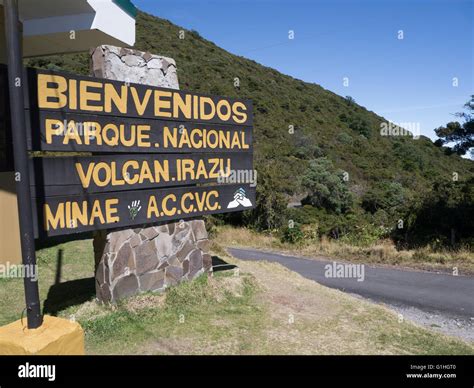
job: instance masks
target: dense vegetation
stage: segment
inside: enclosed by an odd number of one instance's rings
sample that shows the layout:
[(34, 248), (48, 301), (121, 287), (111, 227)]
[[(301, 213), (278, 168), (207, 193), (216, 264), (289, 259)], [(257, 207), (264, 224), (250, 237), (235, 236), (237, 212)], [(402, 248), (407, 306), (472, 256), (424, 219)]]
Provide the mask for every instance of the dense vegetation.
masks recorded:
[(445, 148), (448, 154), (454, 152), (460, 155), (464, 155), (469, 152), (472, 157), (474, 157), (474, 95), (471, 95), (470, 100), (465, 105), (465, 111), (456, 113), (456, 116), (462, 120), (461, 124), (459, 121), (449, 122), (446, 126), (442, 126), (436, 129), (435, 131), (439, 138), (434, 145), (441, 146), (454, 143), (452, 147)]
[[(401, 244), (421, 244), (437, 242), (466, 243), (474, 235), (472, 180), (474, 163), (433, 144), (431, 140), (422, 136), (418, 139), (406, 136), (380, 136), (380, 127), (386, 120), (356, 103), (353, 98), (339, 96), (317, 85), (298, 80), (245, 58), (233, 55), (204, 39), (196, 31), (186, 31), (184, 39), (179, 38), (181, 28), (165, 20), (140, 12), (137, 18), (137, 49), (171, 57), (177, 61), (181, 89), (253, 99), (255, 114), (255, 144), (254, 159), (258, 174), (258, 206), (254, 211), (225, 217), (227, 221), (244, 222), (258, 229), (282, 229), (301, 224), (316, 225), (318, 233), (359, 243), (391, 235)], [(89, 59), (87, 53), (39, 58), (28, 61), (33, 66), (60, 69), (83, 74), (89, 74)], [(303, 199), (304, 207), (287, 209), (287, 204), (295, 199)], [(239, 87), (234, 85), (238, 77)]]

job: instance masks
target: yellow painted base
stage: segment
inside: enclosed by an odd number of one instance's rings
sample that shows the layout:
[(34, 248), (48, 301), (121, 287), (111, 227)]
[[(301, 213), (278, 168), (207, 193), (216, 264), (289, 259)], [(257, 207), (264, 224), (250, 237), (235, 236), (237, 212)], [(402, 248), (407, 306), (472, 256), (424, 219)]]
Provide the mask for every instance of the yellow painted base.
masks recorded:
[(40, 328), (29, 330), (26, 326), (26, 319), (24, 319), (22, 326), (21, 319), (5, 326), (0, 327), (0, 355), (84, 355), (84, 334), (83, 330), (79, 324), (65, 319), (45, 315), (43, 324)]

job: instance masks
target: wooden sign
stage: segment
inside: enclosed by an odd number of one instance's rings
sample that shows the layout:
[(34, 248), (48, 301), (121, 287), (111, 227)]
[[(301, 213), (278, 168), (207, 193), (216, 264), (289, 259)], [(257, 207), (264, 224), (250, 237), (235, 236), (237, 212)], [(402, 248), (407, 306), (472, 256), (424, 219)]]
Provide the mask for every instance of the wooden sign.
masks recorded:
[(29, 150), (40, 151), (61, 151), (115, 153), (141, 152), (146, 153), (207, 152), (237, 152), (252, 150), (252, 136), (253, 108), (250, 101), (224, 97), (212, 96), (177, 90), (74, 75), (62, 72), (28, 69), (27, 74), (29, 94), (26, 98), (27, 114), (27, 137)]
[(59, 157), (35, 158), (30, 169), (30, 181), (36, 196), (71, 195), (83, 193), (112, 192), (150, 188), (179, 186), (203, 183), (231, 183), (237, 171), (248, 171), (252, 169), (252, 155), (248, 153), (207, 153), (186, 155), (180, 154), (159, 154), (111, 155), (84, 157), (79, 156), (69, 157)]
[(35, 233), (36, 237), (46, 237), (95, 230), (126, 227), (184, 219), (198, 216), (250, 209), (255, 206), (255, 188), (248, 185), (220, 185), (222, 186), (180, 187), (171, 189), (159, 189), (130, 191), (70, 196), (57, 196), (36, 199), (35, 204), (38, 216)]
[(252, 127), (239, 125), (229, 125), (146, 119), (97, 115), (91, 115), (39, 110), (32, 110), (27, 112), (27, 140), (29, 149), (39, 151), (64, 151), (114, 153), (136, 153), (217, 152), (227, 151), (232, 152), (248, 151), (252, 149)]
[[(62, 152), (61, 157), (36, 157), (30, 160), (30, 189), (36, 217), (34, 221), (35, 236), (41, 238), (58, 235), (171, 221), (212, 214), (252, 209), (255, 205), (252, 136), (253, 110), (251, 101), (218, 96), (210, 96), (191, 92), (75, 75), (62, 72), (33, 69), (26, 69), (25, 108), (27, 146), (30, 151)], [(9, 140), (11, 132), (5, 119), (9, 103), (0, 95), (0, 129), (6, 126), (3, 136)], [(5, 84), (6, 67), (0, 67), (0, 85)], [(77, 155), (86, 151), (89, 155)]]
[(253, 122), (252, 105), (250, 101), (232, 98), (206, 95), (185, 91), (97, 78), (87, 77), (62, 72), (33, 69), (29, 69), (28, 78), (30, 94), (26, 102), (26, 109), (58, 111), (65, 113), (82, 113), (130, 118), (159, 119), (163, 120), (251, 126)]

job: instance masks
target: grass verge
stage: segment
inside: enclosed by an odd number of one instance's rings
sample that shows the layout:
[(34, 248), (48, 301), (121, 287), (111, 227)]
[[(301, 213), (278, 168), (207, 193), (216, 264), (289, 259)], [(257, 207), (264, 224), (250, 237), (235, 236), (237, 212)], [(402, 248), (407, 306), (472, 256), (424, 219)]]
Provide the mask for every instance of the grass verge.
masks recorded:
[[(400, 321), (393, 311), (322, 286), (276, 264), (264, 262), (243, 262), (229, 256), (217, 245), (219, 258), (239, 267), (233, 270), (217, 272), (211, 277), (204, 275), (195, 280), (170, 288), (163, 294), (146, 293), (129, 298), (116, 305), (99, 304), (95, 301), (93, 283), (93, 251), (90, 239), (66, 243), (38, 251), (40, 275), (40, 292), (43, 305), (48, 307), (53, 314), (80, 322), (86, 333), (86, 349), (88, 354), (397, 354), (474, 354), (474, 347), (466, 342), (427, 330), (406, 321)], [(24, 305), (22, 279), (2, 279), (0, 283), (0, 323), (5, 324), (19, 318)], [(57, 268), (61, 268), (60, 281), (57, 275)]]

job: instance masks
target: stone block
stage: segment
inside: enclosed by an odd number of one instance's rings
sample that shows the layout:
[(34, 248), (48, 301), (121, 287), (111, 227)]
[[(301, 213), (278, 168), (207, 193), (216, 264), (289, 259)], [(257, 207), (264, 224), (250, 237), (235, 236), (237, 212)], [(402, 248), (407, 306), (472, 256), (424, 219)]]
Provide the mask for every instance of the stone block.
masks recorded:
[(138, 276), (144, 273), (152, 270), (157, 267), (159, 262), (159, 258), (157, 254), (157, 250), (154, 241), (148, 241), (136, 247), (135, 252), (137, 260), (136, 261), (136, 269)]
[(177, 258), (181, 261), (183, 261), (188, 255), (191, 251), (195, 249), (195, 244), (188, 240), (185, 240), (181, 247), (176, 253)]
[(145, 273), (139, 277), (140, 290), (144, 292), (149, 291), (155, 291), (160, 290), (164, 288), (164, 279), (165, 277), (164, 270), (160, 270), (158, 271)]
[(139, 291), (139, 286), (137, 278), (133, 273), (129, 275), (119, 279), (115, 285), (112, 292), (112, 301), (116, 301), (120, 299), (125, 298), (137, 294)]
[(159, 270), (162, 269), (167, 268), (165, 267), (169, 266), (169, 264), (167, 260), (166, 259), (161, 262), (160, 263), (157, 269)]
[(162, 225), (156, 226), (155, 227), (159, 233), (163, 233), (170, 234), (169, 232), (168, 225), (166, 224)]
[(163, 233), (158, 235), (153, 241), (155, 245), (156, 252), (160, 260), (161, 259), (167, 257), (168, 257), (173, 254), (172, 237), (165, 233)]
[(171, 255), (167, 260), (168, 264), (172, 266), (181, 266), (181, 264), (176, 255)]
[(158, 236), (160, 232), (159, 231), (157, 228), (153, 227), (146, 227), (148, 228), (144, 228), (141, 232), (142, 235), (146, 237), (147, 240), (151, 240)]
[(112, 293), (111, 293), (109, 284), (107, 283), (100, 284), (96, 283), (97, 284), (96, 289), (96, 295), (99, 300), (103, 302), (107, 303), (112, 301)]
[(195, 239), (197, 241), (205, 239), (208, 239), (208, 234), (205, 227), (205, 222), (202, 220), (194, 220), (189, 223), (191, 223)]
[(182, 222), (176, 225), (174, 233), (172, 237), (172, 242), (175, 247), (179, 247), (181, 245), (182, 241), (187, 240), (193, 241), (194, 239), (192, 233), (192, 229), (190, 224), (186, 222)]
[(91, 56), (92, 62), (91, 70), (94, 76), (105, 78), (144, 84), (156, 85), (173, 89), (179, 89), (179, 85), (176, 68), (176, 64), (173, 59), (141, 51), (119, 48), (108, 45), (104, 45), (97, 48), (93, 51)]
[(189, 260), (187, 259), (185, 260), (184, 260), (182, 264), (183, 272), (183, 276), (187, 276), (189, 272)]
[(138, 234), (135, 234), (131, 237), (130, 242), (130, 247), (133, 248), (137, 247), (142, 241)]
[(117, 252), (120, 248), (125, 242), (126, 241), (133, 236), (134, 232), (130, 229), (126, 229), (126, 230), (115, 231), (114, 233), (109, 233), (108, 236), (108, 243), (109, 245), (108, 250), (111, 252)]
[(167, 266), (165, 270), (165, 284), (168, 286), (176, 285), (179, 281), (180, 282), (183, 275), (183, 270), (181, 267), (173, 266)]
[(210, 250), (210, 241), (206, 239), (202, 239), (202, 240), (197, 241), (196, 246), (204, 253), (208, 253)]
[(101, 284), (105, 282), (104, 269), (105, 264), (104, 263), (102, 260), (97, 267), (96, 272), (96, 281)]
[(115, 278), (128, 273), (135, 270), (135, 266), (134, 253), (132, 249), (129, 244), (130, 243), (125, 243), (120, 249), (113, 263), (112, 268), (112, 276)]
[(196, 249), (190, 253), (188, 257), (190, 265), (190, 267), (188, 276), (191, 280), (193, 278), (202, 270), (203, 266), (203, 257), (201, 251), (197, 249)]

